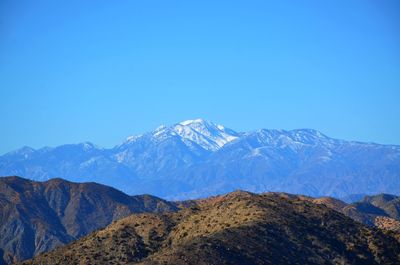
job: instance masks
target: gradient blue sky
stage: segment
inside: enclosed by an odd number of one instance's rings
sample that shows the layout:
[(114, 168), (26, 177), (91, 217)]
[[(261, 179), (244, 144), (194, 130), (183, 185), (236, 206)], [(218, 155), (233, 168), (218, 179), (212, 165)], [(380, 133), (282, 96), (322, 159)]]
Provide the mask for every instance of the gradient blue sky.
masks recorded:
[(0, 154), (27, 145), (35, 148), (88, 141), (107, 147), (115, 145), (130, 135), (151, 130), (161, 124), (172, 124), (183, 120), (201, 117), (227, 126), (239, 131), (267, 128), (293, 129), (298, 128), (311, 128), (319, 130), (332, 137), (381, 143), (400, 144), (400, 2), (380, 0), (342, 1), (88, 1), (32, 1), (0, 0)]

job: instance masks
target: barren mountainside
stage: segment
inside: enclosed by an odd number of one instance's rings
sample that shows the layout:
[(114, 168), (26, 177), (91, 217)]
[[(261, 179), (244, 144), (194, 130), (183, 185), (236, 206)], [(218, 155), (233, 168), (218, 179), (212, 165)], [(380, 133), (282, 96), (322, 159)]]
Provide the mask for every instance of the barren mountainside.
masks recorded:
[(176, 211), (176, 205), (149, 195), (137, 196), (129, 196), (113, 188), (93, 183), (74, 183), (59, 179), (54, 179), (44, 182), (36, 182), (17, 177), (1, 177), (0, 182), (0, 263), (9, 263), (30, 258), (39, 253), (50, 250), (57, 246), (63, 245), (69, 242), (107, 225), (114, 221), (134, 213)]
[(286, 194), (270, 193), (258, 195), (246, 192), (235, 192), (229, 194), (191, 202), (183, 210), (173, 213), (151, 214), (134, 214), (115, 222), (103, 229), (92, 233), (68, 245), (38, 256), (22, 264), (176, 264), (400, 264), (400, 243), (393, 237), (379, 229), (361, 224), (322, 204), (318, 204), (298, 196), (290, 196)]
[(334, 198), (328, 197), (314, 198), (303, 196), (297, 196), (300, 198), (317, 204), (321, 204), (342, 213), (356, 221), (371, 226), (375, 226), (385, 230), (394, 232), (400, 237), (400, 218), (399, 214), (400, 204), (400, 197), (394, 195), (384, 194), (379, 194), (374, 196), (365, 196), (362, 200), (349, 204)]

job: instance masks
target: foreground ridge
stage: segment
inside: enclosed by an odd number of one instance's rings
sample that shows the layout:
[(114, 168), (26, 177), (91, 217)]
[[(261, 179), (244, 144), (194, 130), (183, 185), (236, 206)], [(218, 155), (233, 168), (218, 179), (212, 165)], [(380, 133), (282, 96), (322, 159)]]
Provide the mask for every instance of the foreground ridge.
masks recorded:
[(15, 177), (0, 177), (0, 264), (8, 264), (33, 257), (39, 253), (51, 250), (58, 246), (62, 246), (95, 230), (105, 227), (113, 221), (126, 217), (133, 213), (176, 211), (177, 207), (174, 204), (149, 195), (129, 196), (113, 188), (95, 183), (75, 183), (59, 179), (54, 179), (44, 182), (37, 182), (13, 176)]
[(115, 222), (103, 229), (90, 234), (77, 241), (48, 253), (42, 254), (22, 264), (230, 264), (398, 264), (400, 260), (400, 243), (393, 236), (378, 229), (361, 224), (322, 204), (318, 204), (305, 197), (277, 193), (257, 194), (239, 191), (222, 196), (212, 197), (208, 199), (186, 202), (183, 209), (174, 213), (150, 214), (135, 214)]

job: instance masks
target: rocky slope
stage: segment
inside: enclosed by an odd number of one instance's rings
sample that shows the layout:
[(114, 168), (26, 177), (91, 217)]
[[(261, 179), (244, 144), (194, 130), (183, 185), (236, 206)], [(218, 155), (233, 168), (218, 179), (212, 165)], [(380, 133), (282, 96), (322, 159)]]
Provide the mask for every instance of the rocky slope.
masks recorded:
[(154, 197), (146, 195), (140, 196), (129, 196), (113, 188), (93, 183), (74, 183), (59, 179), (55, 179), (44, 182), (36, 182), (17, 177), (1, 177), (0, 185), (0, 263), (9, 263), (30, 258), (39, 253), (67, 243), (100, 228), (104, 227), (114, 221), (135, 213), (177, 211), (176, 205)]
[(235, 192), (230, 194), (187, 203), (187, 208), (175, 213), (155, 214), (135, 214), (115, 222), (103, 229), (90, 234), (77, 241), (48, 253), (42, 254), (22, 264), (199, 264), (400, 264), (400, 243), (393, 237), (384, 233), (378, 229), (361, 224), (330, 208), (307, 200), (302, 197), (283, 194), (271, 193), (258, 195), (246, 192)]
[(368, 225), (374, 225), (384, 229), (389, 230), (400, 232), (400, 197), (394, 195), (384, 194), (380, 194), (373, 196), (366, 196), (362, 200), (348, 205), (344, 207), (340, 210), (341, 212), (357, 221), (361, 222)]
[(291, 130), (268, 130), (264, 129), (250, 132), (236, 132), (223, 126), (202, 119), (186, 121), (169, 126), (161, 126), (153, 131), (130, 137), (122, 143), (110, 149), (100, 148), (90, 143), (64, 145), (52, 148), (47, 147), (36, 150), (26, 147), (0, 156), (0, 175), (17, 175), (38, 180), (45, 180), (56, 177), (78, 182), (93, 181), (115, 187), (129, 194), (152, 194), (167, 199), (183, 199), (207, 197), (240, 189), (256, 192), (275, 191), (309, 195), (314, 197), (327, 196), (352, 198), (359, 194), (374, 194), (381, 193), (400, 194), (400, 146), (358, 142), (333, 139), (317, 131), (309, 129)]
[[(371, 226), (375, 226), (384, 230), (394, 232), (400, 236), (400, 218), (399, 214), (400, 206), (400, 197), (398, 196), (386, 194), (380, 194), (372, 196), (366, 196), (359, 201), (349, 204), (337, 199), (329, 197), (313, 198), (305, 196), (296, 196), (301, 199), (315, 203), (324, 205), (330, 208), (342, 213), (356, 221)], [(287, 195), (285, 196), (294, 196), (296, 195)]]

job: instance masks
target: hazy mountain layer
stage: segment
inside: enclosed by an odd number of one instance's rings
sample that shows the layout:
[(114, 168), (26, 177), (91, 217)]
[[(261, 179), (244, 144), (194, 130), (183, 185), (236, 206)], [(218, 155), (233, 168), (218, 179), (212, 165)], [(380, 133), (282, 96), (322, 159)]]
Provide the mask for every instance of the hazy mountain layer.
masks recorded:
[(170, 126), (161, 126), (152, 132), (130, 137), (123, 143), (111, 149), (101, 149), (90, 143), (61, 146), (36, 150), (26, 147), (6, 154), (0, 157), (0, 175), (17, 175), (38, 180), (45, 180), (57, 177), (79, 182), (93, 181), (112, 186), (130, 194), (138, 194), (147, 193), (170, 199), (181, 199), (205, 197), (241, 189), (255, 192), (280, 191), (315, 196), (332, 196), (352, 200), (360, 194), (374, 194), (381, 193), (400, 194), (400, 146), (345, 141), (330, 138), (317, 131), (308, 129), (286, 131), (282, 130), (262, 130), (239, 133), (220, 125), (199, 119), (186, 121)]

